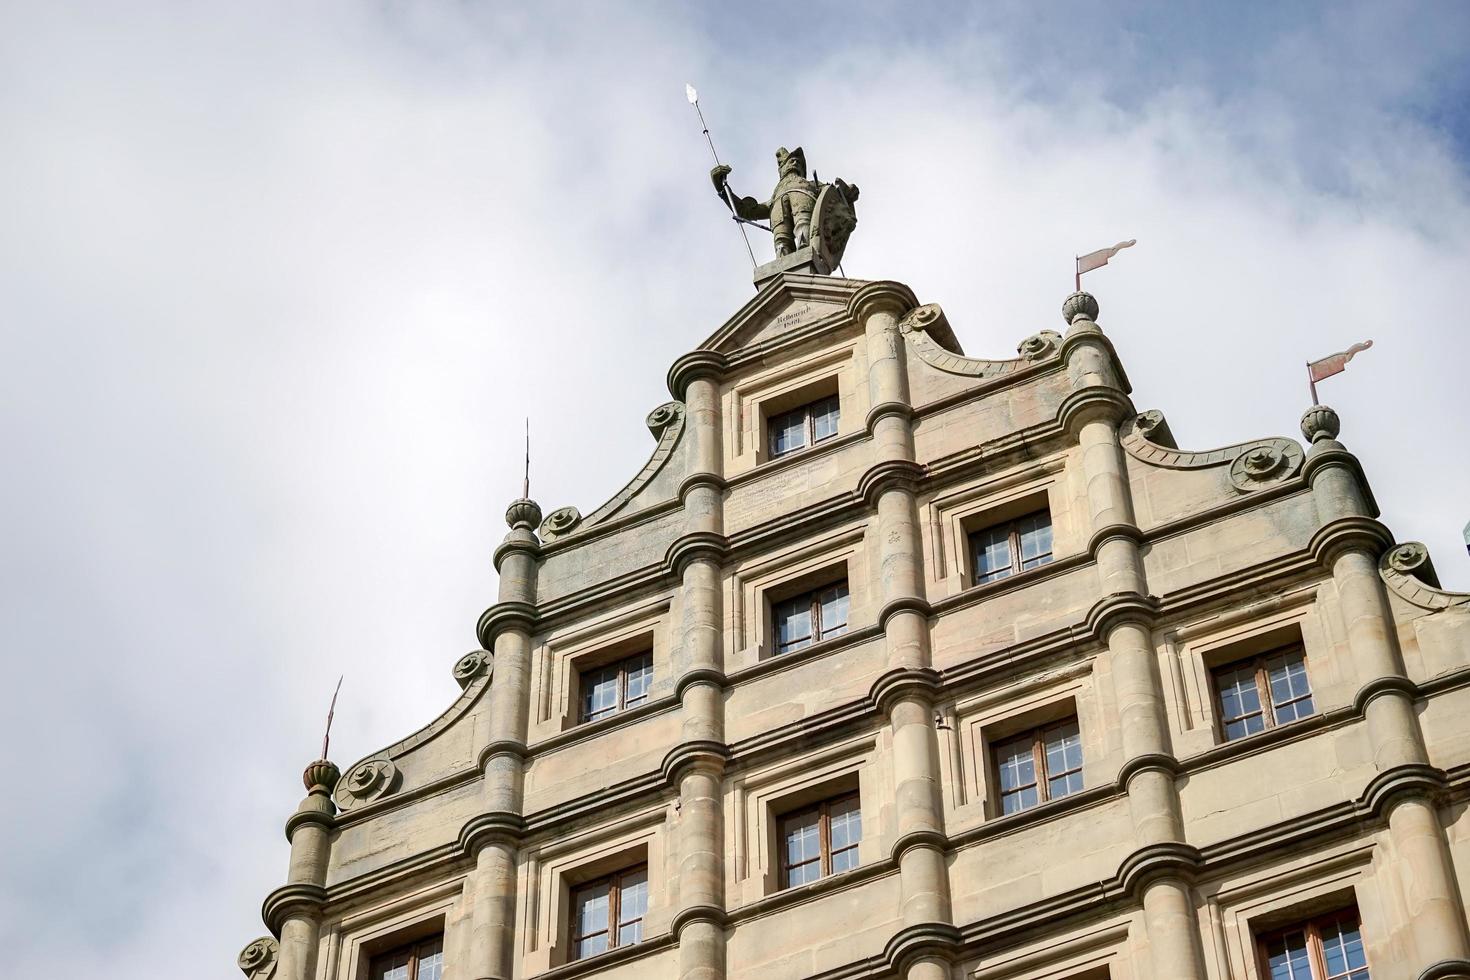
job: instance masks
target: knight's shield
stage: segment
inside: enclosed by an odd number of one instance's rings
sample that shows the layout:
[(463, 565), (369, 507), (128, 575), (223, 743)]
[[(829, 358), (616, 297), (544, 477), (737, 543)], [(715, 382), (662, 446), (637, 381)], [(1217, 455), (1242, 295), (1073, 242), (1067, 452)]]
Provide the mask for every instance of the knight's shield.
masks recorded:
[(827, 184), (822, 187), (815, 204), (810, 235), (810, 241), (818, 273), (830, 273), (835, 270), (840, 262), (849, 238), (856, 224), (855, 210), (835, 185)]

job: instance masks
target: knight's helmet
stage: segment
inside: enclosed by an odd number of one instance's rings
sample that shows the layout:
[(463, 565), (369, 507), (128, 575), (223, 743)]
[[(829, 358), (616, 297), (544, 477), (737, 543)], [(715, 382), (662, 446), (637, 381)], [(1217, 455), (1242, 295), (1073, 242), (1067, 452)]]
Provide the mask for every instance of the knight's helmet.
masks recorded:
[(788, 151), (784, 146), (775, 151), (779, 172), (784, 175), (787, 169), (788, 161), (791, 161), (795, 169), (804, 177), (807, 172), (806, 163), (803, 149), (799, 146), (793, 150)]

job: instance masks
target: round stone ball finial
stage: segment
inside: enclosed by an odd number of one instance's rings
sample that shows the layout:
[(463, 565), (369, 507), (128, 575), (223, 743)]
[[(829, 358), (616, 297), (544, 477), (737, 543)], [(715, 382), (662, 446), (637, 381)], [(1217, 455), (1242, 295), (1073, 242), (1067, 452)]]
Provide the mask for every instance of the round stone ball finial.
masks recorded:
[(1309, 408), (1301, 418), (1301, 431), (1308, 441), (1314, 443), (1321, 440), (1335, 439), (1340, 431), (1340, 419), (1337, 413), (1329, 407), (1318, 404)]
[(506, 513), (506, 522), (512, 529), (523, 526), (533, 530), (540, 525), (542, 518), (542, 513), (538, 504), (533, 500), (523, 498), (513, 501), (509, 506)]
[(309, 793), (320, 789), (330, 795), (340, 777), (340, 771), (336, 765), (325, 759), (312, 762), (308, 765), (303, 773), (303, 783)]
[(1079, 319), (1095, 321), (1099, 313), (1099, 306), (1096, 298), (1089, 293), (1082, 291), (1077, 291), (1068, 296), (1063, 304), (1062, 313), (1064, 320), (1069, 326)]

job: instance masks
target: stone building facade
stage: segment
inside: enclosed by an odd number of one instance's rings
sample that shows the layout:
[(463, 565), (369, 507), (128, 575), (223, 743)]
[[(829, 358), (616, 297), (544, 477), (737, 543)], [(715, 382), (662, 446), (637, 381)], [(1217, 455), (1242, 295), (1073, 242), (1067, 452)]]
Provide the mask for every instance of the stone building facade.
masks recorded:
[(480, 648), (452, 666), (461, 696), (426, 727), (343, 770), (321, 760), (306, 769), (307, 797), (288, 821), (289, 872), (263, 906), (270, 935), (247, 945), (238, 964), (253, 980), (509, 980), (515, 978), (1154, 980), (1362, 977), (1391, 980), (1470, 977), (1470, 596), (1442, 591), (1422, 545), (1394, 543), (1332, 409), (1313, 405), (1301, 420), (1306, 442), (1270, 437), (1201, 453), (1179, 449), (1162, 414), (1135, 408), (1124, 369), (1087, 293), (1066, 298), (1063, 329), (1026, 337), (1013, 359), (966, 357), (942, 310), (898, 284), (783, 272), (668, 373), (671, 400), (649, 415), (653, 456), (624, 489), (590, 514), (515, 500), (495, 559), (500, 596), (478, 621)]

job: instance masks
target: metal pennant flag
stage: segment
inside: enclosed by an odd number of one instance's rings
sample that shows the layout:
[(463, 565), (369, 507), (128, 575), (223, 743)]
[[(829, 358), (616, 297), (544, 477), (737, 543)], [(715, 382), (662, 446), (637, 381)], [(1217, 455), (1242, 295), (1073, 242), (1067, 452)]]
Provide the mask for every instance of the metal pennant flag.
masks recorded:
[(1352, 345), (1347, 349), (1307, 363), (1309, 382), (1313, 404), (1318, 404), (1316, 383), (1327, 378), (1343, 372), (1347, 364), (1356, 354), (1373, 346), (1372, 339)]
[(1074, 280), (1076, 289), (1080, 292), (1080, 276), (1085, 273), (1107, 265), (1109, 260), (1124, 248), (1133, 247), (1137, 240), (1131, 239), (1117, 243), (1113, 246), (1101, 249), (1076, 257), (1075, 275)]

